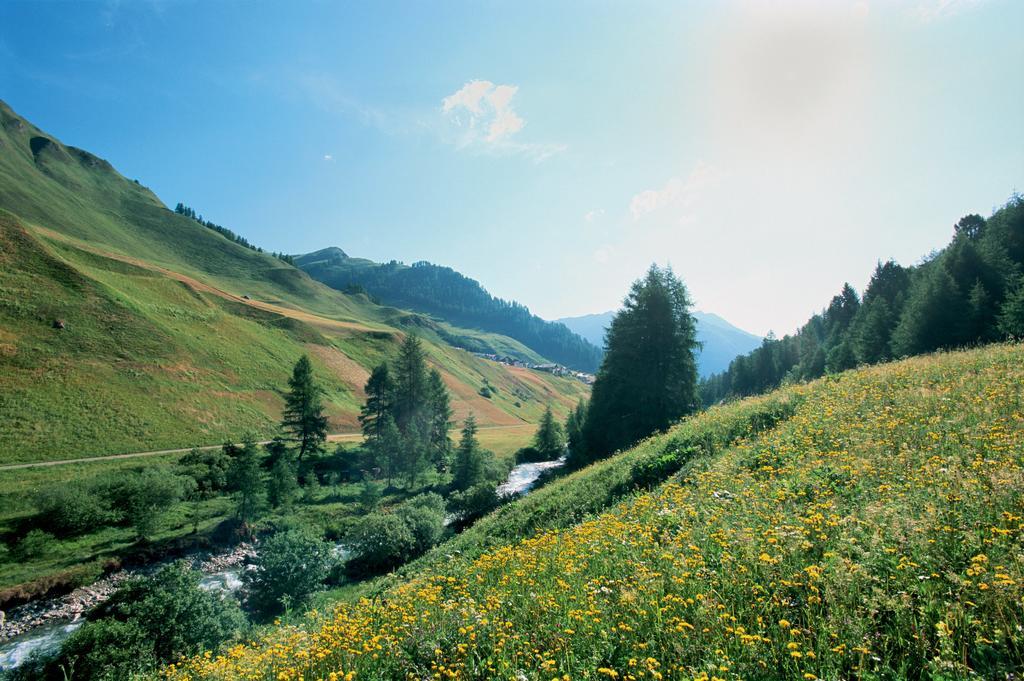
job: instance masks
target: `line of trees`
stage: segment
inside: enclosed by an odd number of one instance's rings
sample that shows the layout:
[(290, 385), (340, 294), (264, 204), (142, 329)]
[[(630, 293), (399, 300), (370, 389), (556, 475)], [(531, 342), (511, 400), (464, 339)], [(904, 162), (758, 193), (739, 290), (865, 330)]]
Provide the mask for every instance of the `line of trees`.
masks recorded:
[[(204, 226), (222, 235), (226, 238), (236, 243), (259, 253), (263, 253), (264, 249), (253, 244), (244, 237), (227, 228), (204, 219), (202, 215), (197, 214), (195, 210), (179, 201), (173, 212), (192, 219)], [(270, 254), (286, 263), (294, 266), (295, 262), (293, 256), (283, 253), (273, 252)]]
[(581, 371), (594, 372), (601, 361), (602, 353), (600, 349), (559, 323), (550, 322), (533, 315), (527, 307), (519, 303), (494, 297), (477, 282), (450, 268), (422, 261), (409, 266), (396, 261), (380, 264), (347, 257), (341, 251), (331, 250), (330, 255), (314, 254), (298, 257), (298, 265), (314, 278), (336, 289), (365, 291), (386, 304), (436, 315), (456, 325), (487, 330), (514, 338), (541, 355), (553, 361)]
[(374, 368), (365, 386), (367, 398), (359, 418), (364, 436), (367, 468), (380, 470), (390, 487), (397, 478), (404, 478), (411, 488), (430, 467), (439, 473), (446, 473), (451, 463), (452, 444), (449, 436), (452, 414), (450, 396), (437, 369), (428, 369), (422, 342), (415, 334), (406, 334), (393, 369), (385, 362)]
[(710, 405), (725, 399), (761, 393), (786, 382), (807, 380), (859, 366), (940, 350), (1024, 337), (1024, 198), (1017, 194), (987, 219), (973, 213), (958, 220), (950, 244), (915, 266), (905, 267), (891, 260), (877, 265), (861, 298), (848, 282), (821, 313), (815, 315), (794, 334), (779, 339), (770, 334), (759, 349), (733, 360), (727, 371), (707, 378), (700, 387), (703, 404)]

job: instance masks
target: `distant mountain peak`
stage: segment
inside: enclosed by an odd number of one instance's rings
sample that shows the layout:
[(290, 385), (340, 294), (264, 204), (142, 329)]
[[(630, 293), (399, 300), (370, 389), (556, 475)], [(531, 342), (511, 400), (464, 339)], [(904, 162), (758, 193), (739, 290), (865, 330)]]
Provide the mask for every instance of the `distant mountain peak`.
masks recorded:
[(306, 265), (314, 263), (323, 263), (327, 264), (341, 261), (349, 258), (348, 254), (340, 248), (335, 246), (331, 246), (306, 254), (295, 256), (295, 261), (298, 266)]
[[(748, 352), (761, 345), (762, 338), (734, 326), (717, 314), (697, 311), (693, 313), (696, 322), (698, 339), (703, 345), (697, 357), (699, 374), (703, 377), (719, 372), (728, 367), (730, 361), (737, 356)], [(609, 311), (555, 320), (600, 347), (603, 347), (604, 334), (617, 311)]]

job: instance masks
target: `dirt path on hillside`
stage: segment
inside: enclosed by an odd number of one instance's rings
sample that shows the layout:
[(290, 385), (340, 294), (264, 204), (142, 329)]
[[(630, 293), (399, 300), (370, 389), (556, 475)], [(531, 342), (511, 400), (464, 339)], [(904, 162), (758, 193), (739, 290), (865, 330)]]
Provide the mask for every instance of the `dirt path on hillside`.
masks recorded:
[[(53, 466), (68, 464), (98, 462), (122, 459), (150, 457), (163, 455), (184, 454), (194, 449), (203, 450), (209, 450), (221, 448), (221, 444), (196, 447), (189, 447), (110, 455), (14, 464), (0, 465), (0, 471)], [(327, 440), (331, 442), (355, 442), (362, 439), (362, 432), (339, 433), (328, 435)], [(533, 430), (537, 427), (533, 424), (483, 426), (478, 428), (478, 431), (527, 429)], [(267, 445), (271, 440), (257, 442), (260, 445)]]

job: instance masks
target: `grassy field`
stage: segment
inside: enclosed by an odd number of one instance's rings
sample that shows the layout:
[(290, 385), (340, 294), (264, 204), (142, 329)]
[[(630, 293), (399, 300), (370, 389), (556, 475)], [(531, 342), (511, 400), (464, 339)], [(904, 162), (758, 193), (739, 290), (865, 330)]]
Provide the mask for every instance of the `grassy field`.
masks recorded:
[[(930, 356), (831, 377), (791, 391), (799, 396), (789, 417), (709, 453), (694, 450), (673, 479), (649, 492), (640, 492), (579, 523), (496, 544), (484, 552), (461, 556), (449, 547), (448, 561), (428, 561), (382, 595), (310, 615), (306, 625), (274, 628), (257, 641), (232, 647), (224, 656), (191, 660), (166, 671), (169, 679), (393, 679), (397, 678), (546, 679), (900, 679), (1009, 678), (1024, 666), (1024, 450), (1024, 346), (995, 346), (980, 350)], [(657, 463), (665, 456), (667, 439), (694, 425), (687, 422), (661, 440), (644, 444), (649, 454), (625, 453)], [(574, 491), (585, 494), (588, 470), (579, 473)], [(722, 409), (717, 419), (746, 406), (743, 402)], [(535, 496), (500, 511), (514, 514)]]
[[(277, 258), (244, 247), (167, 208), (145, 187), (124, 177), (103, 160), (51, 138), (0, 103), (0, 299), (0, 464), (75, 458), (218, 443), (250, 433), (263, 440), (276, 434), (288, 375), (300, 355), (309, 353), (325, 390), (331, 432), (355, 431), (363, 386), (373, 366), (394, 356), (404, 333), (415, 332), (423, 337), (433, 365), (444, 374), (459, 418), (473, 410), (482, 426), (535, 423), (549, 402), (561, 416), (588, 390), (581, 383), (534, 372), (525, 375), (452, 346), (454, 342), (539, 361), (538, 355), (510, 338), (452, 326), (424, 316), (377, 305), (363, 295), (346, 295), (322, 285)], [(489, 399), (480, 394), (486, 386), (494, 393)]]

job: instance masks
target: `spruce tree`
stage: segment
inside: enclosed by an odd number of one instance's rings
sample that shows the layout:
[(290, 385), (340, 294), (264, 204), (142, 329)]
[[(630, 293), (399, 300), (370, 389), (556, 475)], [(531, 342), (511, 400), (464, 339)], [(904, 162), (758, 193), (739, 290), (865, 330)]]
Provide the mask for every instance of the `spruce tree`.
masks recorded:
[(590, 458), (603, 457), (669, 425), (698, 407), (696, 361), (693, 353), (698, 347), (694, 320), (689, 311), (691, 303), (685, 287), (669, 268), (662, 269), (653, 264), (645, 277), (633, 284), (622, 309), (613, 320), (606, 335), (606, 353), (594, 385), (584, 431), (587, 453)]
[(247, 437), (241, 450), (233, 461), (230, 472), (230, 478), (236, 501), (236, 511), (239, 518), (244, 522), (248, 523), (256, 518), (262, 503), (263, 483), (257, 447), (252, 438)]
[(282, 456), (275, 461), (271, 469), (267, 487), (268, 491), (268, 500), (273, 508), (286, 507), (290, 506), (298, 494), (299, 490), (297, 468), (290, 456)]
[(384, 416), (391, 412), (394, 387), (386, 362), (374, 368), (365, 386), (366, 400), (359, 417), (364, 438), (369, 442), (380, 437)]
[(1015, 287), (1007, 297), (1001, 309), (998, 321), (999, 331), (1007, 337), (1018, 339), (1024, 338), (1024, 277), (1019, 277)]
[(477, 428), (475, 416), (471, 413), (467, 417), (464, 423), (459, 444), (454, 458), (452, 487), (457, 490), (466, 490), (478, 483), (484, 476), (484, 466), (483, 453), (476, 438)]
[(450, 464), (452, 444), (449, 434), (452, 422), (453, 411), (451, 407), (450, 397), (441, 375), (436, 369), (431, 369), (428, 376), (427, 387), (427, 406), (429, 414), (429, 423), (428, 446), (430, 459), (438, 473), (446, 472)]
[(300, 462), (304, 454), (321, 452), (327, 436), (327, 419), (323, 412), (321, 397), (323, 391), (315, 381), (312, 370), (312, 365), (307, 355), (303, 355), (295, 365), (292, 376), (289, 380), (289, 392), (285, 398), (284, 418), (282, 424), (283, 428), (292, 434), (293, 439), (299, 443), (298, 457)]
[(564, 436), (560, 426), (555, 420), (550, 406), (548, 406), (542, 418), (534, 437), (533, 446), (540, 454), (542, 460), (551, 460), (558, 459), (564, 451)]
[(380, 436), (370, 443), (369, 451), (374, 462), (384, 473), (388, 487), (391, 487), (393, 479), (401, 472), (401, 463), (403, 455), (403, 439), (391, 414), (384, 415), (380, 431)]
[(584, 451), (583, 438), (583, 430), (586, 418), (586, 412), (587, 406), (585, 400), (581, 398), (574, 409), (570, 411), (566, 421), (565, 427), (566, 443), (569, 450), (569, 459), (574, 459)]
[(428, 430), (423, 422), (426, 409), (426, 391), (428, 379), (424, 351), (420, 340), (414, 333), (406, 335), (399, 352), (399, 356), (395, 364), (395, 382), (393, 412), (396, 424), (400, 432), (406, 437), (417, 437), (424, 436)]

